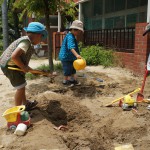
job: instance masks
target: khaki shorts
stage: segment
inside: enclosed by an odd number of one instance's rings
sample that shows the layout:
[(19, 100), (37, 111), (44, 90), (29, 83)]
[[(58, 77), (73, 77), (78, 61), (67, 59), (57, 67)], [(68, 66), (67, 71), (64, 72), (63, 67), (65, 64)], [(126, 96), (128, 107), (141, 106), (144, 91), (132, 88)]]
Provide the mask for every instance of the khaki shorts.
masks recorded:
[[(1, 69), (6, 77), (9, 79), (13, 87), (16, 87), (14, 88), (19, 89), (25, 86), (26, 85), (25, 74), (25, 73), (19, 71), (13, 70), (8, 69), (8, 66), (4, 67), (5, 68), (2, 67)], [(15, 68), (18, 66), (12, 66), (10, 67), (15, 67)]]

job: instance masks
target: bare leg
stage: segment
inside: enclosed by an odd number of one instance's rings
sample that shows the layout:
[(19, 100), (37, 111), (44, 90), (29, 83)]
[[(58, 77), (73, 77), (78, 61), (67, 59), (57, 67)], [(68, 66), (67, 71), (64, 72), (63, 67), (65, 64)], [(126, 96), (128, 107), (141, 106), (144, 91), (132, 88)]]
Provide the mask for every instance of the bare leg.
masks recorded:
[(68, 80), (68, 76), (64, 76), (64, 80)]
[(77, 80), (77, 78), (76, 74), (74, 74), (71, 76), (75, 79), (73, 80)]
[(71, 80), (72, 78), (72, 76), (64, 76), (64, 81)]
[(25, 87), (24, 87), (20, 89), (17, 89), (15, 96), (15, 105), (18, 106), (24, 104), (26, 104), (26, 100), (25, 91)]

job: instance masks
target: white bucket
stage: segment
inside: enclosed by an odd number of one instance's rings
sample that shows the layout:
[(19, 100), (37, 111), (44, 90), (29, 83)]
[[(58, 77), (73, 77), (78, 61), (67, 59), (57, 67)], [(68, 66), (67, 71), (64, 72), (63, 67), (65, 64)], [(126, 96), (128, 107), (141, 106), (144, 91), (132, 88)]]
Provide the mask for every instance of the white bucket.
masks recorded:
[(27, 125), (26, 125), (22, 123), (18, 124), (18, 125), (14, 133), (14, 134), (19, 135), (24, 135), (27, 129)]

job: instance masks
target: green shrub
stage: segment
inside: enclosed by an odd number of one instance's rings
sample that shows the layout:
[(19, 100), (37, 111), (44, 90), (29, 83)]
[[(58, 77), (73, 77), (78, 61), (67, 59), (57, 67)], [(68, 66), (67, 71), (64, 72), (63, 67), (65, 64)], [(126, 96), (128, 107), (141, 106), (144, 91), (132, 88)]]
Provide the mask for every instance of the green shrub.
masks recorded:
[(106, 67), (113, 66), (114, 62), (113, 64), (114, 60), (114, 54), (113, 50), (108, 49), (104, 49), (104, 48), (97, 45), (96, 46), (94, 45), (95, 46), (90, 46), (83, 48), (82, 47), (81, 55), (84, 59), (85, 57), (85, 59), (87, 63), (87, 65), (102, 65)]

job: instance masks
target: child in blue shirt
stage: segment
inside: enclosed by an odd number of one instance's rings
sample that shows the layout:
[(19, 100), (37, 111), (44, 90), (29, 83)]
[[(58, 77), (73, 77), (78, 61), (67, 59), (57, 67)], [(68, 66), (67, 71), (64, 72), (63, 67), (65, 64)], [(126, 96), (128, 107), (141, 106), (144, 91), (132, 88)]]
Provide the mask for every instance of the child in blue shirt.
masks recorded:
[(73, 64), (74, 60), (78, 59), (82, 59), (81, 58), (79, 50), (77, 41), (75, 37), (80, 35), (83, 31), (84, 33), (83, 27), (83, 23), (81, 21), (77, 20), (75, 20), (70, 27), (70, 31), (65, 37), (62, 44), (59, 54), (59, 59), (61, 60), (63, 68), (64, 75), (63, 84), (66, 85), (80, 85), (80, 82), (77, 81), (76, 72), (76, 71), (73, 66)]

